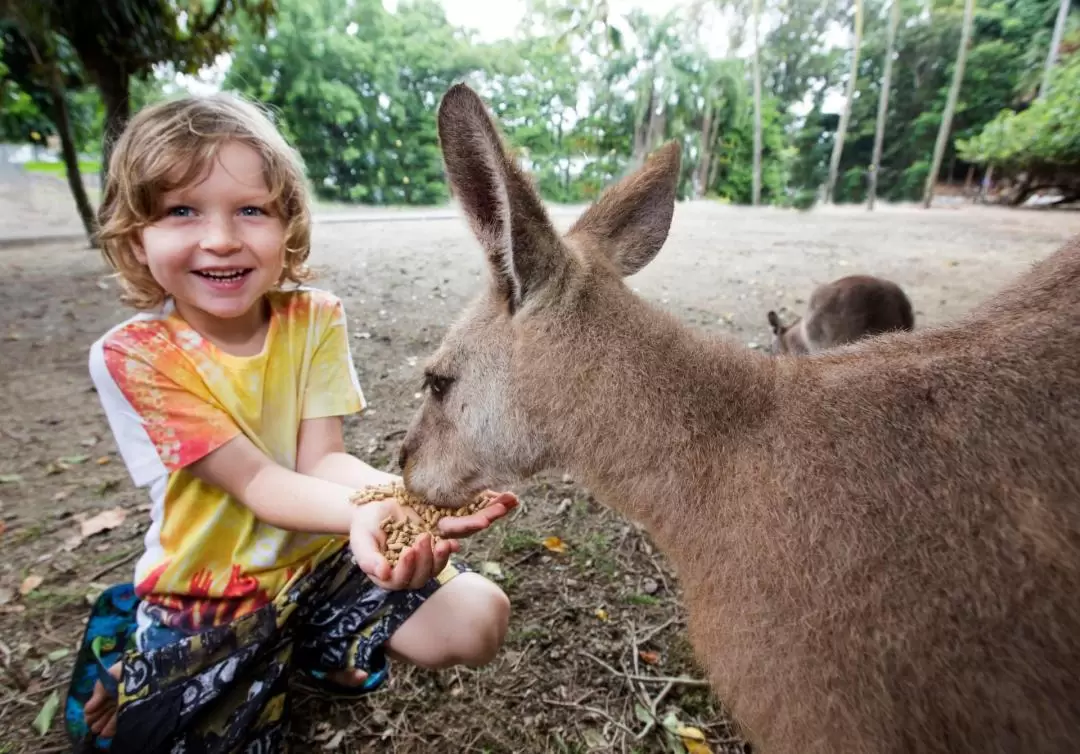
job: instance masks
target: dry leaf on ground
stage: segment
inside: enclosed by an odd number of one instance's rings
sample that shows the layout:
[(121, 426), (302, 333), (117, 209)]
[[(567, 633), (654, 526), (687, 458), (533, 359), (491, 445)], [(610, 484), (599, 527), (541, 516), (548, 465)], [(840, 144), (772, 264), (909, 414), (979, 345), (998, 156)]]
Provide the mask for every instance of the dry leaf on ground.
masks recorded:
[(652, 651), (643, 651), (638, 652), (641, 660), (650, 665), (656, 665), (660, 663), (660, 657), (659, 653)]
[(115, 508), (105, 511), (83, 522), (81, 526), (81, 534), (84, 538), (92, 536), (101, 532), (115, 528), (123, 524), (126, 518), (127, 512), (122, 508)]
[(566, 553), (566, 545), (558, 536), (549, 536), (542, 541), (543, 546), (550, 551), (558, 553)]
[(19, 589), (19, 594), (25, 596), (27, 595), (39, 587), (43, 582), (43, 577), (36, 575), (29, 575), (22, 583)]

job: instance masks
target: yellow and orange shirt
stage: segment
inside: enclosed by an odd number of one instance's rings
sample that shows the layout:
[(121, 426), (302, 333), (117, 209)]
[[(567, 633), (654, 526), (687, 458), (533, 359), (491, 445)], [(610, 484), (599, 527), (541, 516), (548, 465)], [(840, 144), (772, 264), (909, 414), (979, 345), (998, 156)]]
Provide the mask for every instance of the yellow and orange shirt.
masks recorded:
[(340, 299), (327, 292), (310, 288), (268, 293), (271, 313), (264, 349), (257, 355), (242, 358), (224, 352), (187, 325), (168, 300), (160, 311), (140, 314), (108, 332), (92, 346), (88, 366), (120, 453), (136, 486), (150, 488), (151, 524), (145, 538), (145, 551), (135, 566), (135, 590), (141, 599), (164, 608), (175, 628), (198, 629), (227, 622), (266, 604), (294, 577), (306, 571), (345, 544), (345, 538), (291, 532), (260, 522), (245, 505), (224, 490), (197, 479), (186, 467), (243, 433), (275, 462), (295, 470), (299, 427), (304, 419), (346, 415), (363, 410), (365, 402), (351, 356), (345, 314)]

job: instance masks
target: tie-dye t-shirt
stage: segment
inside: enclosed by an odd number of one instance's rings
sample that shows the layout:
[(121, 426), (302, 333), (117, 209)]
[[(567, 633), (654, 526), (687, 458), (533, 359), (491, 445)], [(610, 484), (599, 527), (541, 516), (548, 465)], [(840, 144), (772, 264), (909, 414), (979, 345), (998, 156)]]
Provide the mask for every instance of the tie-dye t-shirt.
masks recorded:
[(364, 409), (364, 400), (350, 353), (345, 314), (340, 300), (325, 291), (305, 288), (268, 294), (272, 314), (263, 351), (244, 358), (225, 353), (188, 326), (168, 302), (159, 313), (142, 313), (111, 330), (91, 347), (90, 371), (120, 453), (136, 486), (149, 488), (152, 501), (151, 524), (145, 538), (146, 549), (135, 568), (135, 591), (146, 601), (166, 609), (168, 623), (178, 628), (200, 628), (226, 622), (266, 604), (292, 579), (340, 548), (345, 538), (290, 532), (259, 521), (245, 505), (223, 490), (198, 479), (186, 468), (241, 433), (281, 466), (295, 469), (299, 426), (304, 419), (348, 415)]

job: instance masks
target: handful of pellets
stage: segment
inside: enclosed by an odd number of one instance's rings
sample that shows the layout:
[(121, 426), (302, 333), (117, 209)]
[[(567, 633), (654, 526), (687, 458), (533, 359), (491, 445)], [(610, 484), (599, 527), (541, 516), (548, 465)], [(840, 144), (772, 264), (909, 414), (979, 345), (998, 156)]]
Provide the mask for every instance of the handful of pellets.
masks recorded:
[(447, 508), (431, 505), (407, 491), (400, 482), (364, 489), (352, 497), (351, 501), (357, 505), (395, 497), (402, 505), (415, 511), (421, 520), (415, 521), (408, 517), (398, 522), (391, 515), (381, 522), (381, 527), (386, 536), (386, 546), (383, 554), (391, 567), (395, 566), (401, 554), (424, 533), (431, 534), (433, 546), (443, 538), (438, 533), (438, 522), (445, 517), (465, 517), (486, 508), (497, 493), (489, 492), (480, 493), (470, 505), (459, 508)]

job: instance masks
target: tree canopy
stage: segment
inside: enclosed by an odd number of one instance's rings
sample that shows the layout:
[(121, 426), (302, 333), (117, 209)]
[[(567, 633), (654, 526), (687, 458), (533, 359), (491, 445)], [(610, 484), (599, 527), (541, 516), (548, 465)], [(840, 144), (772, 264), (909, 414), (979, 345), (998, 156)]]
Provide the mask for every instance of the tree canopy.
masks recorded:
[[(523, 21), (513, 37), (489, 43), (449, 22), (439, 0), (401, 0), (391, 11), (379, 0), (109, 0), (98, 5), (71, 0), (0, 0), (0, 58), (8, 68), (0, 77), (0, 136), (20, 141), (57, 129), (56, 91), (63, 92), (74, 148), (87, 152), (116, 132), (134, 105), (213, 61), (227, 70), (223, 85), (265, 103), (304, 159), (314, 191), (324, 200), (378, 204), (432, 204), (447, 200), (435, 125), (436, 103), (451, 83), (467, 79), (488, 98), (549, 201), (587, 201), (665, 140), (679, 140), (685, 159), (678, 194), (748, 204), (753, 192), (754, 137), (749, 0), (686, 0), (666, 14), (613, 13), (607, 4), (580, 0), (527, 0)], [(761, 201), (782, 206), (809, 206), (825, 185), (844, 101), (850, 101), (850, 118), (837, 165), (836, 202), (864, 201), (878, 118), (891, 0), (864, 0), (861, 42), (853, 48), (854, 5), (846, 0), (761, 0)], [(990, 169), (1028, 189), (1074, 186), (1078, 137), (1076, 37), (1066, 34), (1059, 59), (1048, 54), (1060, 0), (978, 0), (958, 97), (937, 180), (958, 183)], [(961, 40), (964, 0), (897, 0), (901, 20), (895, 35), (890, 97), (884, 115), (877, 192), (885, 200), (916, 200), (926, 182)], [(1038, 99), (1044, 64), (1057, 60), (1049, 94)]]

